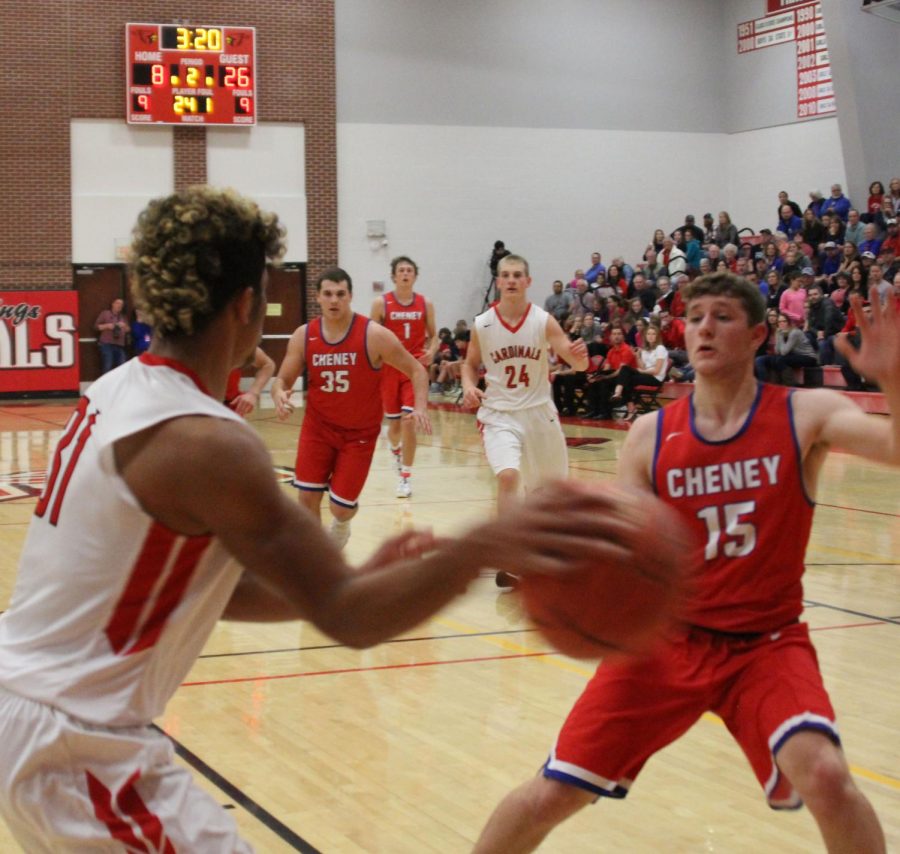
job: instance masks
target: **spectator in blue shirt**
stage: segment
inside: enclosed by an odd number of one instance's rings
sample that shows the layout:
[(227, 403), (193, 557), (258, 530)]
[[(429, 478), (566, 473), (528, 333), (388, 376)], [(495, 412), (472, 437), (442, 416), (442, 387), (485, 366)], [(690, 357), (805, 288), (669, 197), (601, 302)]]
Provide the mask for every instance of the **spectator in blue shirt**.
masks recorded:
[(780, 211), (780, 215), (775, 230), (783, 233), (790, 241), (798, 233), (802, 230), (803, 224), (801, 217), (796, 215), (789, 204), (782, 204)]
[(864, 240), (858, 244), (858, 249), (860, 253), (869, 252), (877, 258), (883, 241), (877, 238), (877, 226), (873, 223), (867, 223), (864, 228)]
[(841, 185), (836, 183), (831, 187), (831, 197), (824, 202), (821, 209), (822, 213), (829, 211), (836, 213), (845, 224), (851, 207), (851, 202), (843, 194)]
[(591, 267), (585, 272), (584, 277), (589, 285), (594, 285), (599, 275), (606, 272), (606, 267), (601, 262), (601, 256), (600, 252), (594, 252), (591, 256)]

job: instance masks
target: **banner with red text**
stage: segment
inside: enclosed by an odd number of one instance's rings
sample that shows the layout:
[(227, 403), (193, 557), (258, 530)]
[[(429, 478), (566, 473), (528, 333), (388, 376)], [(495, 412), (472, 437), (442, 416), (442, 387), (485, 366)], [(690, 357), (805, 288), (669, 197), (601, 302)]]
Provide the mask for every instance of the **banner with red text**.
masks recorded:
[(78, 340), (78, 307), (77, 292), (73, 290), (0, 291), (0, 394), (48, 391), (79, 391)]

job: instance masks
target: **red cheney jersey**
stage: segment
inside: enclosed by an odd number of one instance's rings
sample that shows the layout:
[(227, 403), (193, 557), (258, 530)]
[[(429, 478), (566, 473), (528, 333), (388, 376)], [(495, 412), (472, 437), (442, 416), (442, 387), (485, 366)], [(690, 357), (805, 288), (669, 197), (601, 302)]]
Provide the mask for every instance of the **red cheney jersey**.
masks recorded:
[(305, 357), (308, 381), (307, 400), (308, 408), (321, 420), (338, 428), (355, 429), (377, 427), (381, 422), (383, 413), (380, 392), (381, 372), (370, 363), (366, 344), (369, 319), (354, 313), (346, 334), (340, 341), (332, 343), (324, 339), (321, 318), (316, 318), (309, 322), (306, 332)]
[(692, 587), (685, 618), (689, 623), (716, 630), (741, 633), (771, 631), (797, 619), (802, 611), (802, 580), (804, 557), (812, 522), (814, 506), (805, 489), (791, 403), (791, 389), (761, 384), (755, 401), (743, 426), (730, 440), (708, 441), (699, 436), (694, 427), (693, 397), (684, 398), (659, 411), (653, 469), (654, 488), (658, 495), (684, 515), (705, 551)]
[(412, 303), (406, 304), (401, 303), (394, 292), (384, 294), (384, 314), (383, 325), (396, 335), (406, 350), (417, 358), (425, 354), (425, 343), (427, 335), (427, 314), (425, 297), (420, 294), (414, 294)]

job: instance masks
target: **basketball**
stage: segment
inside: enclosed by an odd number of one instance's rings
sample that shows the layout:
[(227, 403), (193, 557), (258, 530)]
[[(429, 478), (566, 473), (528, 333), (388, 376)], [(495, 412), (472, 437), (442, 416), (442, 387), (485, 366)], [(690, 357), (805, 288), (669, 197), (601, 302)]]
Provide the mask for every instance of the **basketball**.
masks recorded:
[(685, 579), (694, 551), (686, 525), (677, 512), (650, 493), (642, 494), (627, 512), (637, 515), (640, 534), (633, 546), (628, 560), (606, 562), (601, 566), (589, 566), (561, 575), (532, 575), (522, 578), (520, 587), (525, 608), (533, 624), (547, 641), (559, 651), (573, 658), (592, 659), (646, 653), (675, 618), (683, 593)]

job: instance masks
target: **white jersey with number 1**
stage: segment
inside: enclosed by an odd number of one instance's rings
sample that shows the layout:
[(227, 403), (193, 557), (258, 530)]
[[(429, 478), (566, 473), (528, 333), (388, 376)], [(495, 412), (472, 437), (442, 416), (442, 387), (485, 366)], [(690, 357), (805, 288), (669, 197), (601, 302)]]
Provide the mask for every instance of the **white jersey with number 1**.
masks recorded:
[(474, 319), (483, 364), (486, 372), (486, 394), (482, 405), (500, 411), (516, 411), (553, 402), (549, 380), (548, 347), (546, 335), (548, 313), (536, 305), (529, 303), (524, 315), (514, 327), (504, 321), (495, 305)]

